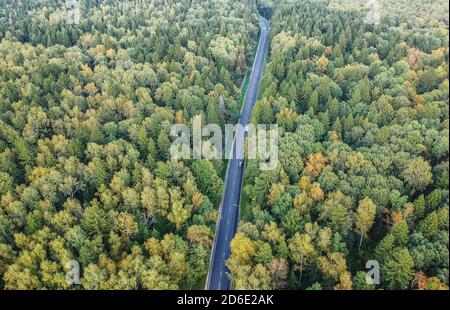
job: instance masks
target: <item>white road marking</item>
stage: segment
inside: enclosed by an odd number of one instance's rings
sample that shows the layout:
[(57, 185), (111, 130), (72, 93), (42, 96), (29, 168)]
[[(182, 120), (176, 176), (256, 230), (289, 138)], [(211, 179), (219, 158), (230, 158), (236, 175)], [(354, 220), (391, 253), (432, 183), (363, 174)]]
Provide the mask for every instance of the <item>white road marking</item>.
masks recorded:
[(219, 291), (221, 286), (221, 281), (219, 281), (219, 287), (218, 285)]

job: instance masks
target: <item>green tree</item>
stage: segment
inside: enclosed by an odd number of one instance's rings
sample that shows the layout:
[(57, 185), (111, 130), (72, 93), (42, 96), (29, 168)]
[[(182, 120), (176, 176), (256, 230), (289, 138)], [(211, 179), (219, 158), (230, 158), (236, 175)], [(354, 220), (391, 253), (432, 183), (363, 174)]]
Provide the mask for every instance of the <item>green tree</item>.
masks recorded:
[(359, 248), (361, 247), (362, 241), (364, 236), (367, 236), (367, 234), (374, 222), (376, 213), (376, 206), (371, 199), (367, 197), (360, 201), (358, 206), (355, 219), (355, 223), (356, 229), (360, 236)]
[(414, 262), (409, 252), (406, 248), (399, 248), (394, 250), (392, 254), (391, 253), (391, 258), (386, 261), (382, 266), (382, 278), (385, 279), (385, 284), (386, 288), (391, 289), (404, 289), (408, 288), (411, 282), (412, 278), (414, 274)]
[(413, 191), (418, 191), (422, 190), (431, 183), (432, 179), (431, 167), (428, 162), (420, 158), (419, 159), (415, 159), (408, 163), (402, 173), (403, 178), (407, 184), (408, 184), (412, 187)]

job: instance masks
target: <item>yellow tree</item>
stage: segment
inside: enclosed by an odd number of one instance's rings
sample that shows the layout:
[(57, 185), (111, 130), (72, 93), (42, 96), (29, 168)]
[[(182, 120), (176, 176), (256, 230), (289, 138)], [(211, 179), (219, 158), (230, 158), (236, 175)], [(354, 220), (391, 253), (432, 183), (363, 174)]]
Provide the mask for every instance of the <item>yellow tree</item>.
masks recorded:
[(316, 66), (319, 72), (322, 73), (326, 72), (327, 68), (328, 68), (329, 60), (323, 54), (321, 57), (320, 56), (316, 62)]
[(304, 266), (311, 264), (316, 256), (316, 251), (312, 243), (311, 236), (307, 234), (303, 234), (295, 233), (294, 237), (289, 241), (289, 247), (291, 255), (293, 261), (296, 265), (300, 272), (299, 281), (301, 281), (302, 274), (303, 272)]
[(321, 188), (319, 183), (315, 182), (311, 185), (309, 193), (309, 196), (315, 201), (320, 201), (324, 199), (324, 193)]
[(296, 195), (294, 199), (294, 207), (299, 210), (302, 215), (307, 213), (309, 209), (309, 205), (312, 203), (312, 199), (305, 193), (307, 192), (301, 192), (301, 193)]
[(271, 206), (273, 206), (278, 198), (285, 192), (285, 187), (283, 184), (279, 183), (277, 184), (272, 184), (268, 198), (268, 204)]
[(212, 233), (210, 229), (207, 226), (203, 225), (193, 225), (187, 228), (187, 240), (192, 243), (197, 243), (208, 247), (211, 246), (212, 242)]
[(231, 255), (241, 264), (248, 264), (252, 258), (256, 253), (255, 247), (252, 241), (243, 233), (237, 233), (233, 239), (230, 244), (231, 250)]
[(360, 235), (360, 240), (358, 250), (362, 246), (363, 237), (366, 236), (368, 232), (373, 225), (376, 214), (376, 206), (370, 198), (367, 197), (360, 201), (358, 206), (355, 218), (355, 223), (356, 229)]
[(340, 252), (334, 252), (326, 256), (322, 256), (318, 258), (318, 265), (323, 274), (331, 279), (338, 280), (342, 282), (348, 282), (348, 278), (346, 279), (347, 276), (345, 274), (347, 270), (346, 260), (344, 254)]
[(144, 214), (145, 220), (148, 222), (152, 222), (152, 221), (154, 217), (158, 212), (157, 207), (158, 203), (155, 190), (154, 189), (149, 187), (145, 187), (142, 191), (141, 195), (141, 199), (142, 207), (143, 205), (145, 211)]
[(325, 157), (320, 153), (313, 153), (315, 154), (311, 154), (308, 156), (308, 160), (306, 165), (305, 170), (313, 176), (318, 176), (321, 172), (323, 169), (325, 165)]
[(181, 193), (178, 188), (169, 189), (171, 205), (171, 212), (167, 215), (167, 219), (171, 222), (175, 224), (177, 230), (180, 229), (183, 224), (187, 221), (191, 214), (192, 206), (184, 206), (184, 200), (181, 196)]
[(193, 211), (196, 211), (200, 205), (201, 205), (203, 201), (203, 197), (202, 194), (198, 193), (195, 193), (192, 197)]
[(129, 239), (133, 237), (138, 231), (138, 226), (134, 219), (133, 215), (130, 214), (126, 212), (121, 212), (117, 217), (114, 222), (114, 226), (117, 230), (120, 233), (127, 239)]

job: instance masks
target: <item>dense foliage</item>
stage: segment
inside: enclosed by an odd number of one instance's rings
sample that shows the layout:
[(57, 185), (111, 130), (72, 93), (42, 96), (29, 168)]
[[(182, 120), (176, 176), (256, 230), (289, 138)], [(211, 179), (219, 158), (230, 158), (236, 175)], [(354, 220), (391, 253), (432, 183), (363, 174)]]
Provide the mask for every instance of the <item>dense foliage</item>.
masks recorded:
[(68, 260), (79, 260), (82, 275), (80, 284), (71, 288), (100, 289), (156, 289), (201, 288), (207, 271), (218, 205), (222, 189), (222, 162), (196, 161), (172, 162), (169, 157), (169, 129), (173, 123), (187, 123), (198, 113), (209, 121), (220, 122), (237, 120), (239, 112), (240, 85), (257, 42), (258, 31), (256, 10), (245, 2), (180, 0), (82, 1), (80, 25), (67, 25), (64, 1), (48, 0), (6, 0), (0, 5), (0, 287), (7, 289), (67, 289), (66, 276)]
[[(223, 186), (224, 162), (217, 160), (171, 161), (169, 130), (174, 123), (189, 123), (198, 114), (208, 123), (234, 123), (240, 116), (241, 85), (257, 45), (259, 14), (271, 20), (271, 46), (252, 119), (252, 123), (277, 123), (280, 129), (279, 164), (276, 170), (261, 171), (257, 160), (247, 161), (240, 226), (231, 244), (231, 256), (227, 262), (235, 289), (444, 289), (448, 288), (449, 196), (449, 93), (448, 70), (449, 57), (448, 4), (443, 0), (381, 0), (381, 24), (367, 24), (363, 0), (246, 0), (82, 0), (80, 25), (68, 25), (63, 0), (2, 0), (0, 8), (0, 289), (180, 289), (203, 288)], [(366, 284), (366, 261), (375, 260), (380, 264), (380, 285)], [(72, 259), (81, 265), (81, 284), (70, 286), (65, 279)]]
[[(279, 168), (273, 171), (259, 171), (257, 161), (250, 161), (246, 170), (243, 219), (231, 244), (232, 257), (227, 262), (237, 289), (410, 289), (440, 289), (448, 287), (449, 195), (449, 149), (448, 14), (448, 3), (444, 1), (380, 1), (382, 6), (381, 23), (377, 25), (365, 23), (365, 12), (357, 1), (260, 1), (259, 11), (274, 6), (271, 23), (272, 38), (270, 56), (261, 85), (261, 96), (253, 112), (253, 122), (258, 123), (277, 123), (280, 127)], [(375, 259), (380, 265), (380, 285), (366, 284), (366, 263)]]

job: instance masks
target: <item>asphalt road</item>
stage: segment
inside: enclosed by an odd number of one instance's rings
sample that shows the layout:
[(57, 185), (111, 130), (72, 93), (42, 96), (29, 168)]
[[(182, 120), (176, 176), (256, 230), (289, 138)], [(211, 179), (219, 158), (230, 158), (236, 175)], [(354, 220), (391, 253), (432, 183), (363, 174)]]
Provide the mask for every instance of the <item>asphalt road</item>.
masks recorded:
[[(227, 290), (231, 288), (231, 283), (228, 273), (228, 269), (225, 265), (226, 260), (230, 254), (230, 242), (236, 233), (239, 215), (239, 211), (244, 167), (240, 160), (233, 156), (233, 159), (229, 159), (224, 191), (213, 247), (209, 271), (206, 284), (206, 289), (211, 290)], [(250, 78), (247, 93), (241, 113), (240, 124), (245, 127), (248, 123), (252, 109), (256, 101), (258, 90), (258, 85), (262, 74), (265, 56), (268, 48), (269, 36), (269, 26), (266, 20), (262, 19), (259, 24), (261, 31), (260, 39)], [(236, 150), (236, 144), (234, 144), (232, 149)]]

